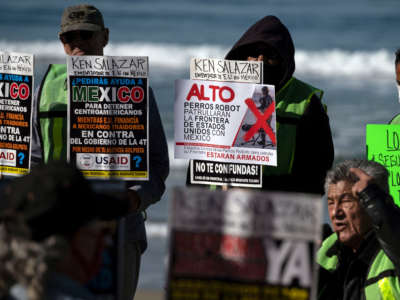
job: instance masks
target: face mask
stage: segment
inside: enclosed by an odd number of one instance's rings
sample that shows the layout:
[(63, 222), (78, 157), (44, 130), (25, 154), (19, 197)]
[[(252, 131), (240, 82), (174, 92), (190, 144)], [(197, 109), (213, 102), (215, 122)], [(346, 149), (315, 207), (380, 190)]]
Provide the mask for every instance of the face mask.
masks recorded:
[(264, 64), (263, 81), (264, 84), (271, 84), (276, 86), (277, 87), (282, 80), (284, 75), (284, 70), (281, 65), (273, 66), (268, 65)]
[(398, 95), (398, 100), (400, 104), (400, 85), (397, 85)]

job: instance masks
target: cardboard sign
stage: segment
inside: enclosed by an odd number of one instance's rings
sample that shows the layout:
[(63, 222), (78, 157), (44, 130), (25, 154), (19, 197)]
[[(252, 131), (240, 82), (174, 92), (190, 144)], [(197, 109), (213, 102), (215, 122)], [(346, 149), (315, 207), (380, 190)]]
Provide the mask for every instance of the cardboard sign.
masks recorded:
[(69, 94), (68, 113), (68, 159), (81, 170), (87, 178), (97, 179), (148, 180), (148, 166), (149, 162), (148, 149), (148, 57), (81, 56), (73, 56), (68, 58), (68, 90)]
[(215, 191), (207, 191), (203, 189), (190, 189), (176, 188), (173, 193), (171, 219), (170, 255), (168, 275), (167, 300), (196, 299), (251, 299), (255, 300), (268, 299), (312, 299), (317, 280), (313, 265), (317, 246), (320, 236), (322, 212), (322, 203), (319, 196), (299, 194), (250, 192), (245, 190)]
[(368, 124), (366, 128), (367, 159), (375, 161), (386, 167), (389, 173), (389, 180), (388, 184), (390, 193), (393, 198), (395, 203), (400, 207), (400, 125), (369, 124)]
[[(262, 165), (225, 163), (214, 161), (203, 161), (195, 160), (190, 162), (190, 183), (194, 184), (217, 185), (226, 186), (224, 185), (258, 188), (262, 187)], [(263, 73), (263, 63), (258, 61), (236, 61), (208, 58), (192, 58), (190, 68), (190, 80), (198, 79), (231, 82), (262, 83)]]
[(13, 52), (0, 52), (0, 173), (5, 175), (14, 176), (20, 176), (28, 174), (30, 169), (30, 146), (32, 107), (34, 60), (33, 55)]
[(229, 82), (259, 83), (262, 83), (263, 69), (262, 71), (263, 65), (261, 61), (239, 61), (209, 58), (192, 58), (190, 64), (190, 79), (195, 80), (205, 80)]
[(276, 166), (276, 147), (275, 95), (273, 86), (255, 84), (233, 83), (190, 80), (177, 80), (175, 86), (175, 158), (181, 158), (205, 160), (214, 160), (224, 162), (247, 163)]

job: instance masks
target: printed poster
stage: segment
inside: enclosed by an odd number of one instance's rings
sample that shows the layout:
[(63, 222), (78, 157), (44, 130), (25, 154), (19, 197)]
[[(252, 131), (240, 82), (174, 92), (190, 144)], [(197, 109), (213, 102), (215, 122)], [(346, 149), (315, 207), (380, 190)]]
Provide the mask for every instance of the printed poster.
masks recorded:
[(389, 173), (389, 180), (388, 184), (390, 193), (393, 198), (395, 203), (400, 207), (400, 125), (370, 124), (368, 124), (366, 128), (367, 159), (375, 161), (386, 167)]
[[(190, 179), (190, 184), (221, 185), (238, 186), (245, 187), (262, 188), (262, 166), (249, 164), (225, 163), (213, 160), (209, 161), (191, 160), (189, 165)], [(232, 82), (257, 83), (262, 83), (263, 69), (263, 63), (258, 61), (238, 61), (210, 58), (192, 58), (190, 65), (190, 79), (209, 80)]]
[(208, 161), (190, 160), (190, 182), (193, 184), (205, 184), (237, 186), (248, 187), (262, 187), (262, 170), (261, 165), (247, 164), (228, 163), (213, 161)]
[(245, 163), (277, 166), (276, 154), (276, 134), (275, 97), (274, 86), (257, 84), (219, 82), (213, 81), (184, 80), (176, 80), (175, 85), (175, 158), (206, 160), (214, 160), (224, 162)]
[(0, 52), (0, 174), (11, 176), (22, 176), (28, 174), (30, 169), (30, 143), (31, 129), (33, 84), (34, 62), (33, 55), (13, 52)]
[(170, 252), (166, 299), (171, 300), (198, 299), (237, 299), (262, 300), (315, 299), (316, 273), (314, 262), (321, 234), (322, 203), (319, 196), (303, 194), (250, 192), (249, 190), (209, 191), (202, 189), (194, 189), (176, 188), (173, 193), (170, 226), (171, 230), (170, 241)]
[(149, 162), (148, 149), (148, 57), (96, 56), (72, 56), (67, 59), (69, 96), (68, 121), (68, 159), (81, 170), (88, 179), (148, 180), (148, 166)]

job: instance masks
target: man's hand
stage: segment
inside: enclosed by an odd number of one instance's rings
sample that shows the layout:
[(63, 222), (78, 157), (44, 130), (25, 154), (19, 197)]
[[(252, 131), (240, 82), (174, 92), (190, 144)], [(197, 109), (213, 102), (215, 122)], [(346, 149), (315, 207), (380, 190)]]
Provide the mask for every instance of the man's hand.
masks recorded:
[(354, 197), (358, 197), (358, 193), (359, 193), (365, 189), (371, 182), (374, 179), (362, 170), (358, 168), (350, 168), (350, 171), (359, 178), (359, 181), (358, 181), (354, 184), (352, 188), (352, 192)]

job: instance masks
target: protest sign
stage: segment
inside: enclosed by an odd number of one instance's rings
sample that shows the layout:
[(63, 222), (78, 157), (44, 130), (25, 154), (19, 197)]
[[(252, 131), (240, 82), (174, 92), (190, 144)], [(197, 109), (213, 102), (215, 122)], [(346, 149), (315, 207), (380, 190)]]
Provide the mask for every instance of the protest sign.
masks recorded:
[(172, 300), (195, 299), (246, 299), (250, 300), (273, 299), (277, 300), (284, 299), (312, 299), (315, 291), (316, 277), (314, 260), (321, 234), (322, 203), (319, 196), (300, 194), (251, 192), (247, 190), (209, 191), (194, 188), (188, 189), (176, 188), (173, 193), (170, 224), (171, 231), (170, 240), (170, 253), (168, 274), (167, 299)]
[(69, 96), (68, 109), (68, 159), (81, 170), (87, 178), (99, 179), (148, 180), (148, 57), (86, 56), (72, 56), (67, 59)]
[(195, 80), (206, 80), (230, 82), (258, 83), (262, 83), (262, 77), (263, 73), (262, 69), (263, 65), (261, 61), (239, 61), (209, 58), (192, 58), (190, 64), (190, 79)]
[[(262, 165), (257, 165), (245, 164), (225, 163), (214, 161), (207, 161), (191, 160), (189, 165), (190, 179), (190, 183), (195, 184), (201, 184), (224, 185), (260, 188), (262, 185)], [(262, 83), (263, 67), (263, 63), (259, 61), (237, 61), (208, 58), (192, 58), (190, 66), (190, 79), (197, 79), (233, 82)]]
[(276, 166), (276, 137), (274, 87), (268, 85), (189, 80), (177, 80), (175, 84), (175, 158), (181, 158), (205, 160), (214, 160), (224, 162), (247, 163), (269, 165)]
[(260, 165), (228, 163), (209, 161), (190, 160), (190, 182), (193, 184), (205, 184), (224, 185), (250, 187), (262, 187), (262, 178), (261, 167)]
[(395, 202), (400, 207), (400, 125), (370, 124), (366, 125), (366, 135), (367, 159), (375, 161), (386, 167), (389, 173), (389, 191)]
[(5, 175), (14, 176), (20, 176), (25, 175), (29, 172), (30, 166), (30, 146), (32, 107), (32, 96), (33, 82), (34, 62), (33, 55), (13, 52), (0, 52), (0, 173)]

